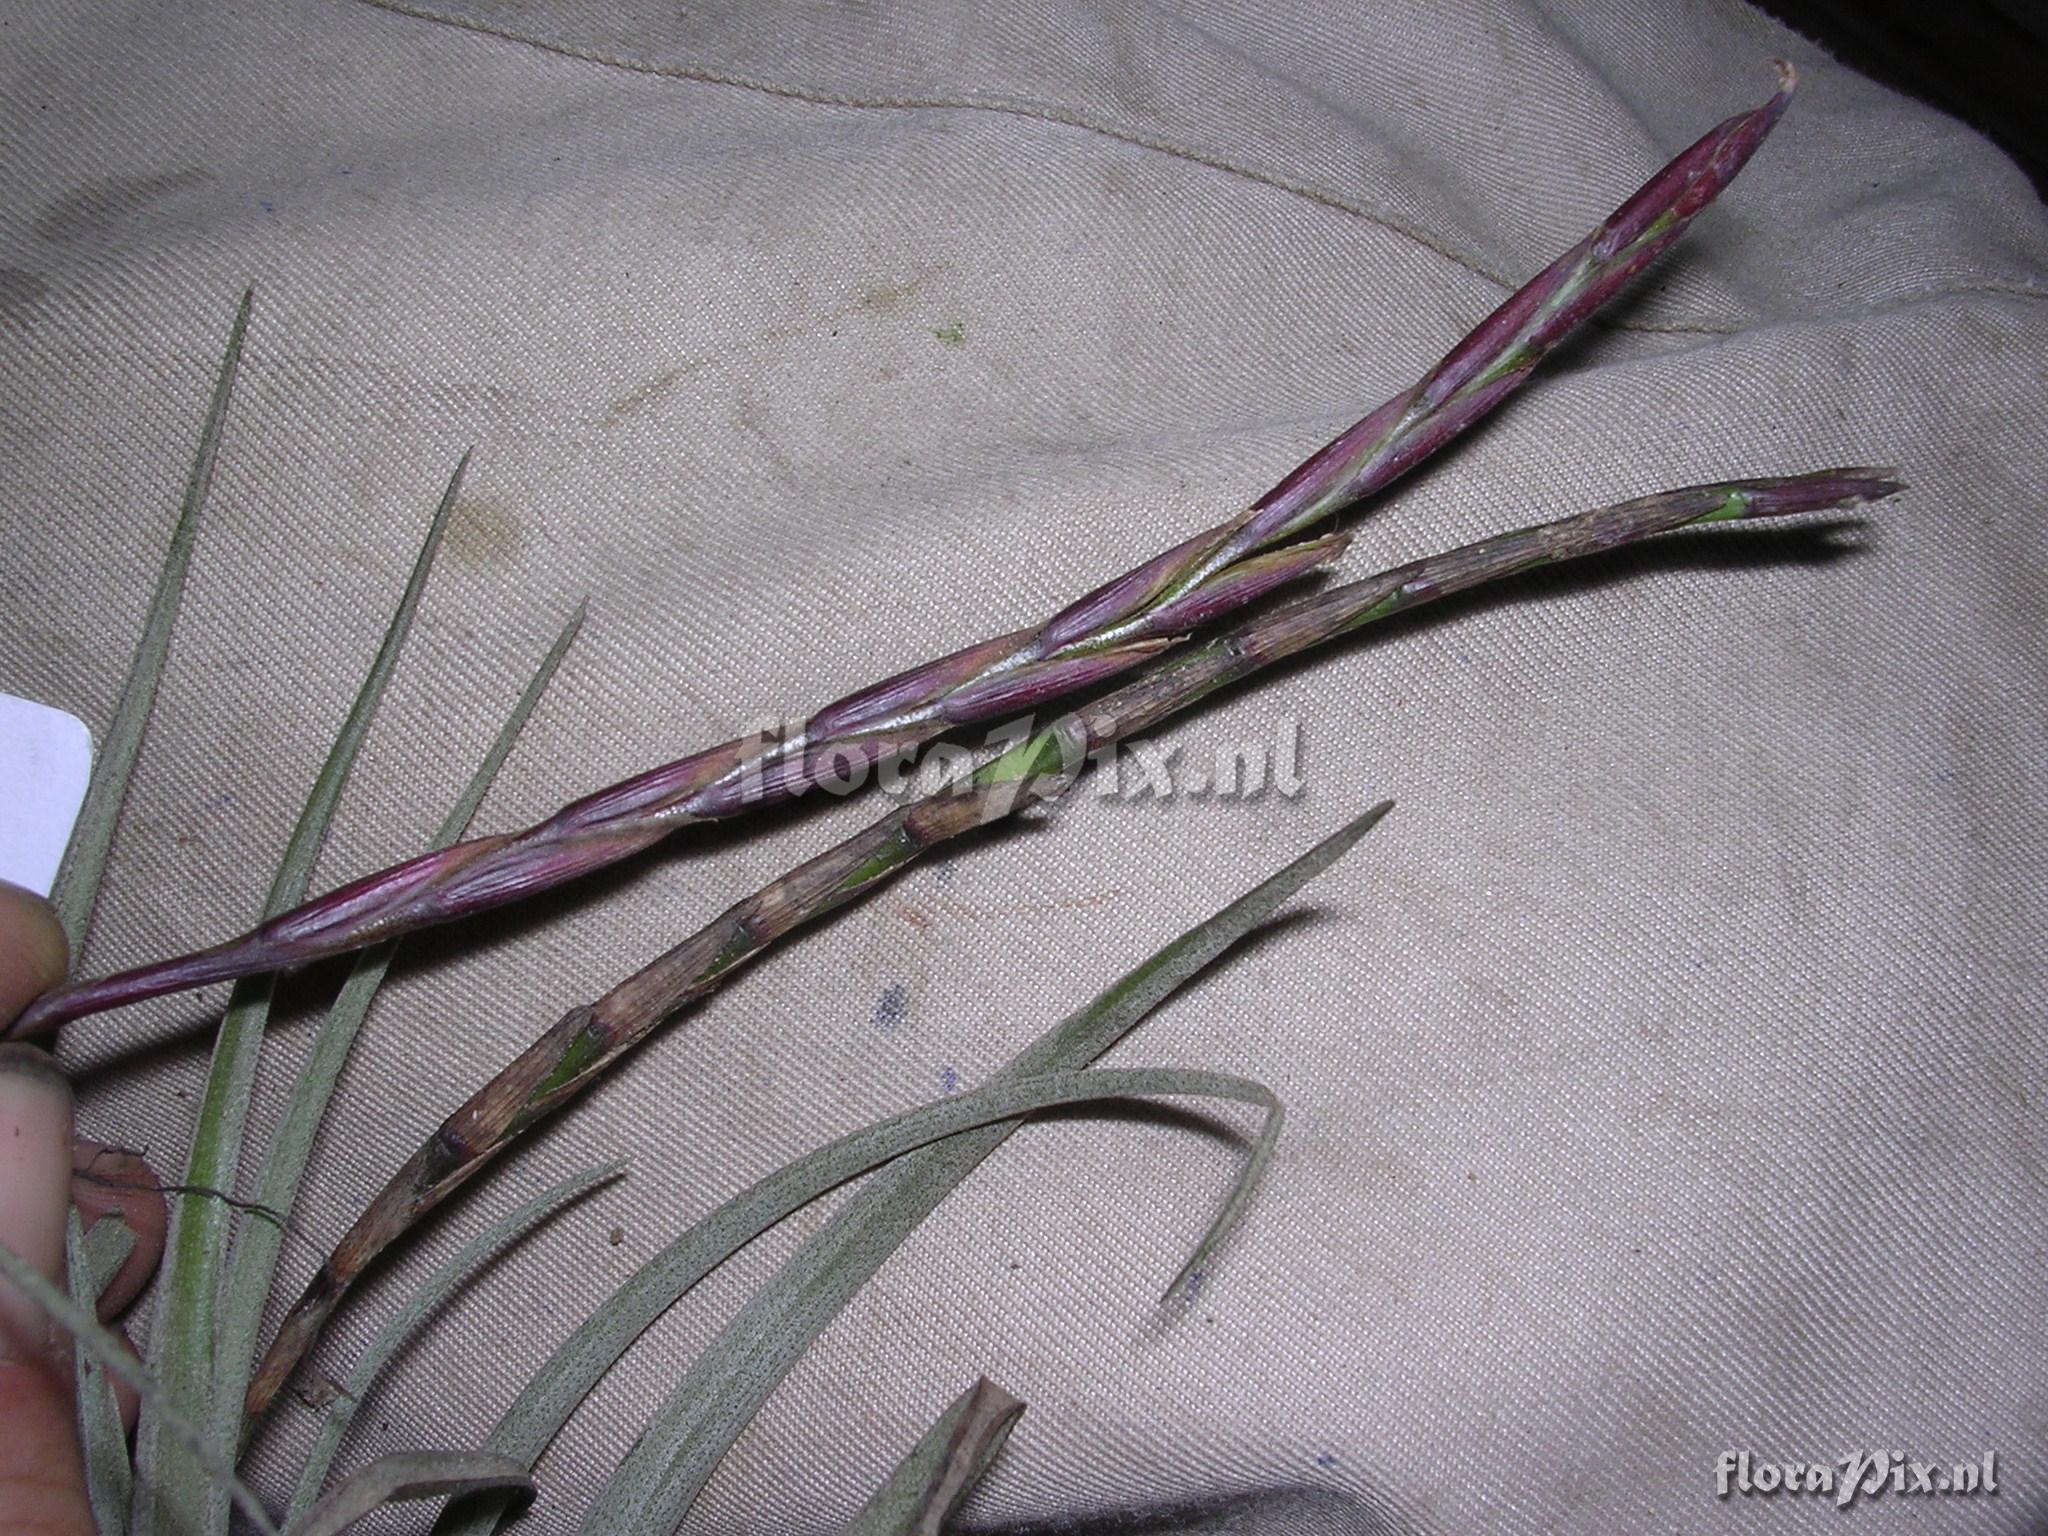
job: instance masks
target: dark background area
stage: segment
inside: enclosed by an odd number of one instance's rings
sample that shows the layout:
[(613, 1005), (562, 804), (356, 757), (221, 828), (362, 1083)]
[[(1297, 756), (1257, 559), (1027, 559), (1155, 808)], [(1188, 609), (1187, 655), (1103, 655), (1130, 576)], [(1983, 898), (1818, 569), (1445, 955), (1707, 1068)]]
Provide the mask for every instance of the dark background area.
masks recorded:
[(2038, 195), (2048, 197), (2048, 23), (2048, 0), (1752, 0), (1759, 8), (1817, 42), (1844, 63), (1970, 123), (1998, 143), (2028, 174)]

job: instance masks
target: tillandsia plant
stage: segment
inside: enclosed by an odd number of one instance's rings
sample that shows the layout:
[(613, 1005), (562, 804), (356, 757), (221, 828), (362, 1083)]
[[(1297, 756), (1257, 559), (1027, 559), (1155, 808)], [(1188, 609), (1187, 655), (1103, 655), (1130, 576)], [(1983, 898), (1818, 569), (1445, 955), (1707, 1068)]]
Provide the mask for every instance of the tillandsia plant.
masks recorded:
[[(1233, 1190), (1168, 1292), (1197, 1283), (1255, 1189), (1280, 1129), (1280, 1104), (1265, 1087), (1237, 1076), (1181, 1069), (1082, 1070), (1356, 844), (1389, 807), (1369, 810), (1170, 945), (1039, 1038), (985, 1086), (885, 1120), (814, 1151), (730, 1199), (676, 1239), (595, 1310), (524, 1387), (483, 1449), (389, 1452), (323, 1493), (336, 1451), (381, 1374), (437, 1307), (506, 1245), (624, 1171), (618, 1163), (577, 1173), (499, 1218), (426, 1279), (364, 1351), (329, 1404), (282, 1523), (236, 1472), (233, 1434), (250, 1335), (311, 1143), (350, 1041), (390, 960), (390, 945), (364, 956), (332, 1009), (270, 1147), (255, 1221), (242, 1227), (231, 1261), (173, 1241), (147, 1370), (94, 1320), (92, 1304), (135, 1240), (113, 1217), (86, 1229), (72, 1212), (69, 1296), (16, 1253), (0, 1245), (0, 1277), (39, 1304), (76, 1339), (80, 1430), (91, 1507), (103, 1536), (149, 1530), (226, 1531), (231, 1505), (258, 1532), (332, 1536), (395, 1500), (454, 1498), (445, 1527), (487, 1536), (514, 1503), (536, 1493), (529, 1469), (570, 1415), (654, 1318), (739, 1249), (820, 1195), (887, 1166), (720, 1335), (618, 1468), (585, 1523), (592, 1532), (661, 1536), (680, 1521), (720, 1458), (790, 1363), (878, 1265), (1023, 1117), (1047, 1108), (1151, 1096), (1230, 1100), (1263, 1109), (1266, 1119)], [(952, 1402), (863, 1509), (852, 1529), (876, 1534), (938, 1531), (989, 1466), (1024, 1405), (984, 1379)], [(109, 735), (141, 742), (249, 313), (245, 298), (136, 666)], [(403, 642), (447, 519), (445, 499), (385, 639), (310, 796), (277, 877), (283, 887), (302, 876)], [(86, 927), (134, 752), (103, 755), (57, 897), (64, 916)], [(566, 624), (438, 836), (459, 836), (577, 633), (581, 610)], [(237, 1058), (216, 1051), (192, 1161), (236, 1151), (249, 1100), (225, 1092)], [(131, 1469), (110, 1380), (126, 1382), (141, 1400), (138, 1470)], [(181, 1211), (221, 1207), (216, 1190), (180, 1184)], [(213, 1327), (196, 1342), (183, 1316), (196, 1309)], [(856, 1233), (853, 1253), (827, 1238)]]
[(297, 965), (500, 906), (627, 858), (691, 823), (726, 819), (916, 747), (958, 727), (1035, 710), (1152, 660), (1196, 630), (1339, 558), (1347, 542), (1343, 533), (1304, 539), (1305, 533), (1371, 495), (1455, 439), (1525, 383), (1552, 350), (1652, 264), (1723, 190), (1766, 138), (1792, 99), (1796, 75), (1779, 60), (1780, 87), (1767, 103), (1719, 124), (1659, 171), (1599, 226), (1502, 304), (1423, 378), (1312, 455), (1242, 513), (1097, 588), (1035, 628), (997, 637), (896, 675), (820, 709), (786, 740), (749, 736), (714, 746), (578, 800), (534, 827), (433, 851), (275, 915), (248, 934), (201, 951), (58, 989), (37, 1002), (13, 1028), (17, 1036), (44, 1033), (85, 1014), (192, 987)]
[[(528, 1383), (482, 1449), (389, 1452), (327, 1489), (328, 1475), (358, 1411), (400, 1351), (448, 1297), (510, 1243), (624, 1173), (616, 1162), (574, 1174), (493, 1221), (430, 1275), (366, 1347), (330, 1400), (282, 1522), (237, 1473), (235, 1433), (256, 1323), (309, 1152), (344, 1059), (392, 957), (389, 942), (361, 955), (319, 1033), (271, 1141), (255, 1200), (229, 1251), (194, 1217), (229, 1210), (221, 1189), (181, 1182), (147, 1369), (93, 1319), (93, 1304), (136, 1241), (114, 1216), (87, 1228), (74, 1210), (68, 1244), (69, 1296), (11, 1250), (0, 1246), (0, 1277), (40, 1304), (75, 1337), (80, 1429), (90, 1506), (104, 1536), (139, 1531), (226, 1532), (231, 1508), (256, 1531), (331, 1536), (394, 1500), (455, 1499), (447, 1527), (484, 1536), (519, 1500), (533, 1497), (532, 1465), (581, 1402), (654, 1318), (739, 1249), (819, 1196), (884, 1168), (722, 1333), (614, 1474), (585, 1528), (659, 1536), (675, 1526), (735, 1436), (798, 1353), (890, 1253), (1022, 1118), (1042, 1109), (1158, 1095), (1251, 1104), (1266, 1116), (1236, 1184), (1167, 1294), (1196, 1286), (1257, 1185), (1280, 1129), (1280, 1105), (1267, 1088), (1238, 1076), (1180, 1069), (1083, 1070), (1165, 999), (1213, 964), (1356, 843), (1388, 809), (1382, 804), (1357, 817), (1046, 1032), (984, 1086), (886, 1119), (815, 1150), (725, 1202), (656, 1255), (587, 1318)], [(250, 314), (245, 296), (209, 412), (176, 534), (108, 740), (129, 745), (103, 754), (55, 896), (64, 921), (84, 933), (165, 657)], [(1024, 1405), (984, 1380), (949, 1405), (857, 1517), (855, 1531), (936, 1532), (990, 1464)], [(271, 896), (303, 880), (420, 602), (453, 498), (443, 498), (391, 624), (289, 841)], [(215, 1052), (188, 1171), (238, 1165), (250, 1102), (249, 1045), (259, 1039), (264, 997), (243, 995), (230, 1010)], [(556, 639), (435, 839), (459, 837), (578, 633), (580, 608)], [(110, 1383), (118, 1378), (139, 1395), (138, 1466), (133, 1470)]]
[[(291, 1374), (346, 1291), (380, 1253), (519, 1134), (567, 1101), (677, 1010), (707, 995), (745, 963), (801, 925), (886, 882), (931, 847), (1054, 796), (1096, 750), (1158, 723), (1233, 680), (1380, 618), (1488, 580), (1697, 523), (1772, 516), (1854, 505), (1898, 490), (1887, 470), (1858, 469), (1687, 488), (1488, 539), (1287, 605), (1203, 644), (1181, 647), (1074, 719), (1031, 737), (957, 786), (894, 810), (876, 824), (770, 884), (592, 1003), (571, 1010), (430, 1135), (347, 1232), (295, 1303), (251, 1385), (246, 1409), (260, 1416)], [(1545, 352), (1646, 265), (1728, 181), (1777, 120), (1793, 88), (1789, 69), (1771, 102), (1718, 126), (1659, 173), (1589, 236), (1504, 304), (1422, 381), (1309, 459), (1226, 531), (1223, 548), (1250, 529), (1267, 538), (1297, 532), (1442, 442), (1517, 385)], [(1129, 585), (1152, 590), (1156, 561), (1069, 609), (1055, 624), (1077, 626), (1125, 609)], [(404, 885), (425, 860), (338, 891), (322, 921), (373, 902), (384, 881)], [(126, 987), (152, 988), (187, 960), (103, 982), (97, 1002)], [(262, 930), (215, 953), (280, 942)]]
[(380, 1253), (520, 1135), (586, 1087), (658, 1026), (722, 985), (738, 968), (799, 928), (890, 881), (934, 847), (1061, 795), (1102, 749), (1169, 718), (1232, 682), (1381, 619), (1506, 576), (1692, 526), (1852, 507), (1887, 497), (1902, 488), (1887, 470), (1855, 468), (1673, 490), (1477, 542), (1282, 606), (1175, 657), (1172, 662), (1034, 733), (960, 782), (904, 806), (763, 887), (593, 1002), (573, 1008), (443, 1122), (395, 1174), (334, 1249), (291, 1309), (250, 1388), (247, 1411), (260, 1415), (297, 1365), (346, 1291)]
[[(931, 849), (1060, 796), (1104, 747), (1156, 726), (1219, 689), (1388, 616), (1511, 574), (1695, 525), (1849, 507), (1899, 490), (1889, 470), (1835, 469), (1685, 487), (1506, 533), (1281, 603), (1281, 589), (1341, 557), (1347, 536), (1319, 528), (1455, 438), (1523, 383), (1555, 346), (1655, 260), (1738, 172), (1784, 112), (1795, 82), (1784, 65), (1777, 94), (1705, 135), (1498, 309), (1423, 378), (1323, 448), (1242, 513), (1177, 545), (1037, 625), (914, 668), (817, 711), (793, 734), (731, 741), (583, 798), (524, 832), (458, 841), (577, 628), (573, 616), (428, 853), (307, 902), (309, 878), (340, 790), (397, 657), (464, 472), (457, 465), (390, 630), (294, 832), (258, 927), (227, 944), (48, 993), (16, 1030), (43, 1034), (85, 1013), (218, 980), (236, 980), (219, 1036), (168, 1241), (132, 1483), (103, 1373), (135, 1375), (77, 1307), (65, 1313), (95, 1370), (80, 1395), (95, 1506), (107, 1531), (224, 1533), (232, 1502), (259, 1530), (276, 1528), (262, 1500), (234, 1480), (234, 1456), (358, 1276), (401, 1233), (655, 1030), (798, 928), (882, 886)], [(848, 1136), (735, 1196), (657, 1255), (575, 1332), (517, 1399), (483, 1449), (380, 1459), (322, 1500), (327, 1469), (365, 1392), (435, 1305), (507, 1241), (619, 1174), (612, 1166), (580, 1173), (501, 1218), (436, 1273), (363, 1355), (328, 1415), (291, 1505), (292, 1536), (335, 1530), (388, 1497), (460, 1494), (444, 1525), (467, 1536), (491, 1531), (570, 1412), (652, 1319), (727, 1255), (818, 1193), (880, 1168), (689, 1370), (608, 1484), (585, 1529), (654, 1534), (672, 1530), (732, 1438), (799, 1352), (902, 1238), (1031, 1111), (1117, 1095), (1202, 1095), (1253, 1105), (1267, 1115), (1242, 1177), (1170, 1295), (1199, 1283), (1270, 1153), (1280, 1106), (1259, 1084), (1214, 1073), (1094, 1070), (1099, 1054), (1359, 839), (1385, 811), (1378, 805), (1048, 1031), (984, 1087)], [(316, 1130), (399, 936), (529, 895), (640, 851), (687, 823), (727, 819), (975, 724), (1070, 702), (1070, 709), (1007, 751), (775, 879), (589, 1004), (572, 1009), (427, 1139), (328, 1256), (257, 1365), (257, 1332)], [(82, 938), (164, 654), (249, 315), (245, 299), (209, 413), (173, 547), (59, 893), (68, 929)], [(257, 1221), (235, 1222), (234, 1205), (255, 1076), (276, 969), (361, 950), (280, 1121), (256, 1186)], [(861, 1519), (857, 1530), (935, 1529), (994, 1453), (1018, 1410), (985, 1383), (954, 1402)], [(87, 1297), (119, 1234), (76, 1233), (73, 1283)], [(3, 1250), (0, 1270), (36, 1291)]]

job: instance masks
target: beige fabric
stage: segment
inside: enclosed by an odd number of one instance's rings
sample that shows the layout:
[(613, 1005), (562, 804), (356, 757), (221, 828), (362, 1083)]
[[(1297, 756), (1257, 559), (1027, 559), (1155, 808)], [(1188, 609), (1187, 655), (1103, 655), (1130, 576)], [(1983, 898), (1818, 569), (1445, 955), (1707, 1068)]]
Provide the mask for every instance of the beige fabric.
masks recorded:
[[(743, 978), (484, 1182), (345, 1312), (323, 1363), (338, 1370), (412, 1279), (520, 1193), (605, 1155), (631, 1154), (633, 1180), (562, 1218), (453, 1307), (361, 1417), (351, 1454), (473, 1440), (594, 1298), (713, 1201), (828, 1135), (982, 1077), (1042, 1024), (1379, 794), (1401, 808), (1292, 922), (1156, 1018), (1111, 1060), (1229, 1068), (1270, 1082), (1292, 1109), (1275, 1174), (1195, 1321), (1158, 1336), (1148, 1309), (1235, 1163), (1226, 1143), (1155, 1123), (1069, 1121), (1018, 1136), (883, 1272), (793, 1376), (714, 1483), (689, 1530), (827, 1530), (957, 1390), (986, 1371), (1032, 1404), (974, 1514), (1005, 1522), (1297, 1491), (1268, 1510), (1293, 1530), (1807, 1529), (1821, 1510), (1713, 1497), (1723, 1450), (1805, 1461), (1886, 1448), (1945, 1463), (1999, 1454), (1998, 1497), (1870, 1502), (1856, 1529), (2026, 1530), (2048, 1510), (2043, 1006), (2043, 402), (2048, 226), (2018, 171), (1970, 131), (1860, 79), (1737, 4), (809, 5), (470, 4), (420, 8), (15, 5), (3, 37), (0, 687), (106, 718), (238, 292), (258, 286), (248, 356), (168, 679), (87, 962), (102, 970), (242, 928), (460, 449), (478, 450), (445, 559), (321, 870), (330, 884), (412, 851), (441, 813), (566, 611), (589, 593), (588, 630), (478, 821), (487, 830), (991, 631), (1023, 623), (1233, 508), (1422, 368), (1670, 153), (1770, 89), (1767, 55), (1789, 53), (1807, 81), (1781, 131), (1641, 296), (1453, 456), (1363, 520), (1348, 572), (1667, 484), (1849, 462), (1897, 462), (1914, 491), (1836, 533), (1736, 531), (1526, 583), (1296, 667), (1161, 734), (1196, 765), (1300, 725), (1305, 793), (1250, 801), (1075, 799), (1051, 824), (920, 870)], [(532, 1032), (878, 808), (872, 798), (780, 818), (758, 842), (714, 835), (525, 912), (414, 946), (358, 1049), (287, 1260), (291, 1286), (421, 1134)], [(572, 1524), (680, 1367), (792, 1244), (784, 1232), (704, 1287), (647, 1336), (543, 1463), (535, 1532)], [(72, 1029), (84, 1125), (174, 1158), (190, 1123), (211, 999), (171, 1001)], [(291, 1405), (258, 1462), (272, 1488), (311, 1431)], [(303, 1015), (278, 1029), (266, 1115), (311, 1032)]]

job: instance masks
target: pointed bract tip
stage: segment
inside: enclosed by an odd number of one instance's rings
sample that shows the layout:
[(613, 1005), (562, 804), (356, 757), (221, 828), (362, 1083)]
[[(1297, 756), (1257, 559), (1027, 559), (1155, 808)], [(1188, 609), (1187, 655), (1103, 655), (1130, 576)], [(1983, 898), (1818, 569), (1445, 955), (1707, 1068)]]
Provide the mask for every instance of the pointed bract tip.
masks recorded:
[(1351, 530), (1338, 530), (1304, 542), (1300, 547), (1303, 551), (1314, 550), (1316, 564), (1331, 564), (1348, 552), (1354, 536)]
[(1898, 469), (1890, 466), (1854, 466), (1834, 469), (1825, 473), (1828, 477), (1845, 483), (1844, 498), (1867, 502), (1885, 499), (1909, 488), (1898, 476)]

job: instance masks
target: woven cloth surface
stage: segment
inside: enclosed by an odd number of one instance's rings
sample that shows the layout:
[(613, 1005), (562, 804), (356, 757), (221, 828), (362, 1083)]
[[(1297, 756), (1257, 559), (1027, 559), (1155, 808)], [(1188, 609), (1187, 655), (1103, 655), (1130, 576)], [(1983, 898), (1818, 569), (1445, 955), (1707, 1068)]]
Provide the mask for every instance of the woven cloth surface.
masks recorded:
[[(1312, 448), (1403, 386), (1673, 152), (1770, 91), (1769, 56), (1793, 58), (1805, 83), (1776, 136), (1648, 283), (1471, 439), (1356, 517), (1349, 573), (1665, 486), (1839, 464), (1898, 464), (1911, 493), (1808, 528), (1714, 530), (1533, 578), (1341, 645), (1157, 732), (1184, 780), (1233, 753), (1299, 767), (1299, 794), (1073, 794), (1055, 817), (926, 865), (788, 947), (666, 1032), (376, 1273), (317, 1359), (337, 1374), (426, 1268), (540, 1182), (624, 1153), (632, 1178), (562, 1217), (452, 1304), (362, 1414), (348, 1455), (475, 1440), (573, 1321), (696, 1213), (826, 1137), (981, 1079), (1044, 1024), (1378, 796), (1400, 807), (1302, 906), (1109, 1058), (1230, 1070), (1266, 1081), (1290, 1107), (1272, 1176), (1194, 1316), (1162, 1332), (1151, 1308), (1239, 1159), (1229, 1138), (1145, 1117), (1063, 1118), (1016, 1136), (884, 1267), (742, 1438), (685, 1529), (801, 1533), (839, 1525), (947, 1400), (985, 1372), (1031, 1406), (971, 1513), (988, 1524), (1148, 1512), (1297, 1531), (2032, 1530), (2048, 1515), (2048, 1066), (2040, 768), (2047, 755), (2048, 218), (2015, 168), (1967, 128), (1873, 85), (1733, 0), (1079, 5), (506, 3), (11, 6), (0, 89), (0, 686), (105, 722), (127, 662), (237, 295), (253, 281), (256, 315), (168, 675), (83, 969), (101, 972), (245, 928), (457, 455), (477, 447), (440, 567), (320, 868), (330, 886), (420, 847), (568, 610), (588, 595), (589, 624), (476, 824), (511, 829), (590, 789), (1023, 623), (1243, 505)], [(351, 1063), (283, 1268), (291, 1289), (423, 1133), (526, 1040), (770, 877), (878, 814), (873, 794), (693, 840), (538, 904), (410, 945)], [(532, 1532), (568, 1530), (682, 1367), (824, 1212), (760, 1243), (659, 1322), (541, 1462)], [(79, 1023), (64, 1036), (86, 1128), (178, 1161), (202, 1073), (213, 992)], [(1830, 1460), (1868, 1448), (1947, 1464), (1997, 1454), (1994, 1498), (1717, 1499), (1717, 1459)], [(277, 1025), (257, 1121), (266, 1128), (317, 1020), (300, 1008)], [(314, 1423), (288, 1399), (253, 1466), (275, 1493)]]

